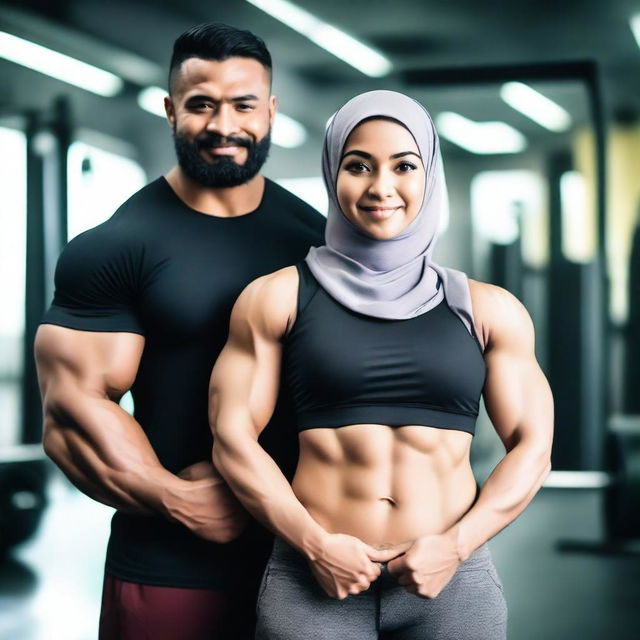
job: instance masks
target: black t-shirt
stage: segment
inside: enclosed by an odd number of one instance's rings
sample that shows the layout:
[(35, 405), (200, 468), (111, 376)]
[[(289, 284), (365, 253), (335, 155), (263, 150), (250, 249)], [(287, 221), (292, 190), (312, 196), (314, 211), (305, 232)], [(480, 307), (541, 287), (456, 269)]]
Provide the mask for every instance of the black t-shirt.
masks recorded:
[[(303, 259), (309, 248), (323, 243), (324, 217), (274, 182), (266, 180), (262, 201), (256, 210), (243, 216), (224, 218), (203, 214), (188, 207), (177, 196), (163, 177), (141, 189), (122, 205), (108, 221), (74, 238), (63, 250), (56, 269), (54, 301), (41, 322), (87, 331), (130, 332), (144, 335), (145, 345), (135, 383), (132, 388), (136, 416), (163, 466), (175, 473), (194, 462), (210, 459), (212, 439), (207, 416), (208, 384), (212, 368), (227, 339), (230, 311), (241, 290), (254, 279)], [(121, 579), (155, 585), (213, 588), (226, 587), (234, 576), (261, 571), (269, 550), (270, 537), (255, 524), (237, 540), (225, 545), (213, 544), (192, 534), (187, 528), (160, 517), (131, 515), (118, 512), (113, 517), (106, 563), (107, 572)], [(281, 396), (273, 418), (261, 436), (261, 442), (290, 478), (295, 466), (297, 442), (289, 399)]]

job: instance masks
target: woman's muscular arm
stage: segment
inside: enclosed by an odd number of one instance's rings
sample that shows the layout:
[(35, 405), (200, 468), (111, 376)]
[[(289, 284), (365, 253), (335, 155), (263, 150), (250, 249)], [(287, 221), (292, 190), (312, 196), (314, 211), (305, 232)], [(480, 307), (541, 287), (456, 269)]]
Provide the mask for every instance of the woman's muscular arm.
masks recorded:
[(484, 484), (476, 503), (458, 524), (458, 548), (462, 559), (467, 558), (475, 549), (495, 535), (519, 516), (542, 486), (551, 469), (551, 453), (554, 420), (553, 399), (549, 385), (536, 360), (534, 349), (534, 328), (525, 307), (507, 291), (491, 285), (475, 283), (474, 308), (479, 315), (486, 335), (485, 358), (487, 374), (483, 395), (489, 417), (506, 450), (506, 454)]
[(258, 519), (305, 555), (315, 576), (328, 595), (340, 598), (364, 590), (381, 573), (376, 563), (389, 560), (389, 553), (375, 550), (356, 538), (339, 534), (329, 534), (315, 521), (296, 497), (290, 485), (273, 460), (258, 443), (258, 437), (272, 415), (277, 396), (281, 362), (281, 338), (292, 323), (296, 307), (297, 275), (295, 268), (289, 267), (273, 274), (260, 278), (249, 285), (240, 296), (232, 312), (228, 342), (217, 360), (211, 378), (210, 419), (214, 435), (213, 459), (215, 464), (246, 508)]
[(40, 327), (36, 336), (35, 349), (44, 413), (43, 445), (46, 453), (79, 489), (94, 499), (126, 512), (141, 514), (160, 514), (172, 521), (181, 523), (202, 537), (218, 542), (226, 542), (239, 535), (244, 519), (241, 508), (212, 466), (199, 463), (176, 476), (161, 465), (140, 425), (117, 403), (135, 379), (145, 339), (134, 333), (110, 333), (79, 331), (46, 324)]
[(404, 557), (389, 565), (411, 591), (434, 598), (452, 577), (459, 563), (518, 517), (541, 487), (551, 468), (550, 459), (553, 431), (553, 401), (549, 385), (535, 358), (533, 326), (527, 312), (520, 302), (504, 289), (472, 281), (471, 289), (477, 332), (485, 346), (487, 373), (483, 394), (489, 417), (507, 452), (485, 483), (474, 505), (450, 530), (439, 536), (429, 536), (419, 539)]

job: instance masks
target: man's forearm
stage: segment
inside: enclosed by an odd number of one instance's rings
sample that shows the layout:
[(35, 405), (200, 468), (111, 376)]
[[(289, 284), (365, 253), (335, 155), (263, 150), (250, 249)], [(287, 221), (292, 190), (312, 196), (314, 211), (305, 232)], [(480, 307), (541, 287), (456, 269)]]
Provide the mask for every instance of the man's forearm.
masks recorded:
[(276, 464), (255, 439), (249, 436), (238, 436), (231, 439), (217, 437), (214, 442), (213, 455), (214, 464), (218, 469), (243, 505), (255, 518), (310, 558), (315, 560), (326, 532), (311, 516), (295, 495), (290, 485)]
[(537, 452), (524, 443), (514, 447), (498, 464), (483, 486), (475, 504), (454, 527), (457, 532), (458, 553), (461, 560), (465, 560), (479, 547), (516, 519), (523, 511), (541, 487), (551, 468), (548, 452)]
[(79, 398), (72, 411), (65, 411), (59, 406), (47, 414), (45, 421), (45, 451), (77, 487), (92, 498), (111, 506), (131, 513), (148, 514), (157, 513), (167, 516), (163, 501), (163, 495), (167, 488), (181, 481), (161, 465), (139, 424), (117, 404), (106, 399), (87, 400)]

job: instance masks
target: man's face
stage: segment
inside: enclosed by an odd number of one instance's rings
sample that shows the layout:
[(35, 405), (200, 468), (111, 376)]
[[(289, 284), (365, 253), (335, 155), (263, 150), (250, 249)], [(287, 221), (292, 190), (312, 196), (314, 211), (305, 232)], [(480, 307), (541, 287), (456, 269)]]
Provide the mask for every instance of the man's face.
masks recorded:
[(270, 73), (264, 66), (254, 59), (235, 57), (221, 62), (194, 58), (186, 59), (173, 77), (171, 97), (165, 99), (166, 116), (173, 128), (176, 153), (180, 166), (189, 177), (205, 186), (216, 188), (233, 187), (245, 183), (257, 174), (267, 158), (270, 141), (270, 129), (276, 106), (275, 97), (270, 95)]

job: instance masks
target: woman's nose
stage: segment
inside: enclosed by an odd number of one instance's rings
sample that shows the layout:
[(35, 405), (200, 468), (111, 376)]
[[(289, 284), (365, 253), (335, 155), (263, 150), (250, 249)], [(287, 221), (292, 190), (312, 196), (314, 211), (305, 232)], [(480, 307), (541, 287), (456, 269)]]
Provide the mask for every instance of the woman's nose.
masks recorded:
[(386, 199), (393, 196), (395, 192), (392, 176), (390, 176), (385, 172), (380, 172), (375, 175), (369, 185), (369, 194), (377, 199)]

